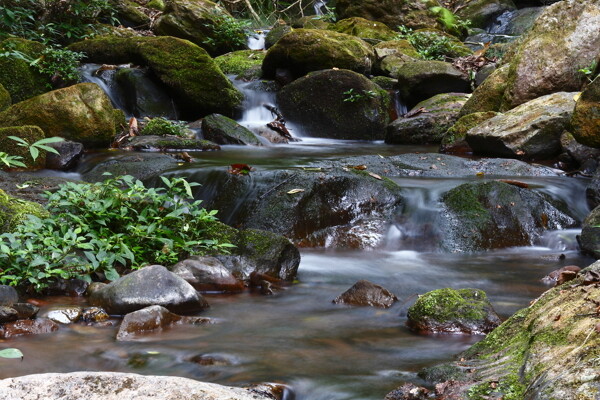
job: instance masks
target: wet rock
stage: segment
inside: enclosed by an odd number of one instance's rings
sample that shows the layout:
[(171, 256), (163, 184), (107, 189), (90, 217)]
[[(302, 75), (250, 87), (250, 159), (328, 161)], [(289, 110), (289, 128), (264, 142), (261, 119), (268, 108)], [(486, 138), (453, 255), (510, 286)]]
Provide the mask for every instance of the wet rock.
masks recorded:
[(7, 339), (9, 338), (26, 335), (43, 334), (50, 333), (58, 330), (58, 324), (46, 318), (38, 318), (32, 319), (21, 320), (5, 323), (1, 333), (0, 331), (0, 336)]
[(389, 308), (398, 300), (396, 296), (381, 286), (365, 280), (360, 280), (349, 289), (333, 300), (333, 303), (360, 306), (369, 306), (385, 308)]
[(18, 319), (27, 319), (34, 318), (38, 313), (40, 309), (36, 306), (32, 304), (26, 303), (15, 303), (10, 307), (17, 311), (18, 315)]
[(238, 145), (248, 145), (261, 146), (262, 142), (248, 129), (240, 125), (235, 121), (222, 115), (216, 114), (212, 114), (203, 118), (202, 123), (202, 133), (205, 139), (209, 140), (216, 143), (225, 145), (229, 144)]
[(313, 15), (308, 15), (294, 20), (291, 25), (293, 29), (303, 28), (306, 29), (317, 29), (326, 30), (332, 25), (331, 23), (321, 19), (316, 19)]
[(417, 104), (409, 113), (418, 110), (423, 109), (423, 111), (414, 116), (407, 118), (401, 117), (392, 122), (386, 129), (386, 133), (385, 142), (389, 144), (416, 144), (439, 143), (448, 129), (457, 121), (459, 111), (470, 95), (462, 93), (449, 93), (445, 94), (440, 94)]
[(353, 17), (344, 19), (338, 21), (329, 28), (330, 30), (358, 37), (362, 39), (374, 39), (381, 41), (393, 40), (398, 34), (383, 23), (369, 20), (359, 17)]
[(265, 39), (265, 49), (267, 50), (277, 43), (278, 40), (286, 34), (291, 32), (294, 29), (288, 25), (280, 25), (275, 27), (274, 27), (266, 34)]
[(271, 398), (251, 392), (250, 390), (223, 386), (211, 383), (205, 383), (185, 378), (170, 376), (147, 376), (128, 373), (104, 372), (76, 372), (70, 373), (30, 375), (0, 380), (0, 390), (5, 397), (18, 399), (41, 398), (48, 400), (78, 400), (82, 399), (93, 400), (136, 400), (155, 397), (159, 387), (161, 399), (168, 400), (226, 399), (231, 400), (272, 400)]
[(82, 83), (68, 87), (52, 91), (13, 105), (4, 111), (0, 113), (0, 126), (36, 125), (42, 129), (47, 137), (57, 136), (82, 143), (87, 147), (105, 147), (109, 145), (121, 124), (125, 123), (123, 113), (119, 110), (114, 109), (109, 99), (98, 85), (90, 83)]
[(90, 296), (95, 292), (106, 286), (108, 284), (101, 282), (92, 282), (88, 287), (86, 291), (85, 295), (89, 297)]
[(384, 400), (426, 400), (430, 399), (430, 392), (428, 389), (415, 385), (411, 383), (406, 383), (387, 394)]
[(72, 278), (74, 279), (59, 279), (50, 284), (48, 288), (45, 291), (46, 294), (51, 295), (82, 296), (85, 293), (89, 285), (87, 281), (80, 279)]
[(84, 151), (84, 147), (82, 143), (70, 141), (61, 141), (63, 142), (51, 143), (47, 145), (58, 151), (58, 155), (50, 152), (46, 153), (46, 169), (67, 170), (76, 166)]
[(20, 145), (9, 137), (17, 137), (24, 140), (29, 143), (34, 143), (45, 138), (45, 133), (40, 127), (33, 125), (16, 123), (15, 125), (25, 125), (23, 126), (12, 126), (0, 128), (0, 148), (2, 148), (4, 152), (14, 156), (21, 157), (26, 169), (33, 170), (44, 168), (46, 164), (46, 150), (41, 150), (37, 159), (33, 161), (30, 155), (29, 148)]
[(585, 145), (596, 148), (600, 148), (600, 139), (598, 133), (600, 130), (600, 77), (593, 80), (582, 92), (577, 101), (571, 122), (573, 135), (578, 142)]
[(84, 322), (89, 323), (97, 323), (107, 321), (109, 317), (105, 310), (99, 307), (90, 307), (83, 309), (81, 318)]
[[(541, 96), (560, 91), (571, 92), (580, 90), (583, 82), (582, 76), (576, 73), (577, 69), (589, 65), (597, 58), (600, 45), (600, 5), (595, 1), (568, 0), (556, 3), (546, 8), (536, 21), (532, 29), (523, 37), (516, 54), (512, 60), (502, 106), (503, 110), (509, 109)], [(538, 62), (541, 60), (552, 60), (551, 63)]]
[(438, 94), (454, 92), (465, 93), (470, 91), (470, 87), (466, 75), (454, 68), (450, 63), (439, 61), (416, 61), (405, 63), (399, 67), (394, 78), (398, 78), (398, 88), (400, 94), (410, 107), (414, 106), (419, 102), (430, 98)]
[(244, 287), (243, 282), (237, 280), (229, 270), (215, 257), (192, 256), (176, 264), (169, 269), (177, 275), (183, 278), (197, 290), (205, 292), (224, 292), (233, 293), (243, 291)]
[(0, 324), (17, 320), (19, 316), (17, 311), (12, 307), (6, 306), (0, 306)]
[(405, 63), (417, 61), (421, 57), (414, 47), (406, 40), (392, 40), (378, 43), (374, 48), (377, 59), (374, 69), (377, 73), (391, 77), (395, 77), (398, 75), (398, 71)]
[(295, 79), (313, 71), (334, 68), (346, 69), (363, 74), (370, 73), (375, 57), (372, 47), (360, 39), (353, 36), (331, 31), (308, 29), (297, 29), (285, 35), (272, 47), (268, 50), (262, 65), (264, 77), (273, 79), (278, 69), (289, 69)]
[(42, 316), (51, 320), (57, 323), (64, 324), (69, 324), (77, 322), (82, 316), (82, 308), (77, 306), (60, 306), (58, 307), (54, 307), (50, 309), (43, 312)]
[(129, 138), (122, 143), (121, 147), (127, 148), (137, 151), (145, 151), (154, 152), (158, 151), (169, 152), (194, 151), (207, 151), (220, 150), (220, 146), (213, 141), (189, 138), (185, 138), (173, 136), (143, 135)]
[(593, 175), (597, 168), (597, 160), (600, 159), (600, 149), (587, 146), (582, 144), (577, 141), (570, 132), (564, 131), (561, 137), (561, 146), (562, 152), (567, 154), (570, 158), (583, 174), (588, 175)]
[(398, 0), (388, 1), (384, 3), (376, 0), (338, 0), (336, 3), (336, 13), (340, 19), (352, 17), (361, 17), (369, 20), (382, 22), (392, 29), (396, 29), (400, 25), (404, 25), (412, 29), (428, 27), (435, 27), (439, 26), (436, 15), (428, 8), (440, 4), (436, 1), (427, 3), (417, 0)]
[[(217, 57), (214, 60), (224, 74), (229, 75), (243, 75), (248, 71), (257, 68), (260, 73), (262, 62), (265, 56), (265, 52), (261, 50), (239, 50), (233, 52), (227, 53)], [(259, 78), (260, 74), (256, 77)]]
[(542, 281), (547, 284), (552, 284), (556, 286), (560, 285), (568, 281), (575, 279), (581, 268), (573, 265), (569, 265), (553, 271), (543, 278), (542, 277)]
[(516, 7), (512, 0), (477, 0), (473, 1), (465, 0), (460, 0), (455, 6), (458, 10), (457, 15), (463, 19), (471, 21), (471, 27), (476, 28), (484, 28), (499, 15), (507, 11), (511, 11), (516, 9)]
[(407, 325), (414, 331), (428, 333), (456, 333), (475, 334), (488, 333), (500, 324), (500, 319), (494, 310), (485, 293), (477, 289), (462, 289), (456, 290), (447, 288), (432, 291), (420, 296), (414, 305), (409, 308)]
[(493, 71), (474, 91), (471, 96), (463, 106), (460, 112), (460, 117), (462, 117), (474, 113), (494, 111), (495, 112), (500, 111), (503, 96), (506, 89), (506, 81), (508, 78), (509, 68), (508, 64)]
[(19, 301), (19, 297), (17, 292), (15, 288), (11, 286), (5, 285), (0, 285), (0, 306), (11, 306)]
[[(10, 232), (14, 230), (20, 223), (28, 218), (28, 215), (33, 215), (42, 218), (48, 217), (48, 212), (38, 204), (10, 196), (0, 189), (0, 233)], [(10, 289), (3, 289), (0, 292), (0, 299), (6, 298), (5, 302), (14, 301), (14, 296)], [(5, 288), (5, 285), (0, 286)]]
[(183, 279), (169, 271), (164, 266), (152, 265), (133, 272), (114, 281), (91, 294), (90, 301), (92, 305), (102, 307), (110, 314), (125, 314), (153, 305), (161, 305), (174, 312), (189, 313), (200, 311), (208, 307), (206, 300), (188, 283)]
[(453, 380), (454, 381), (462, 381), (466, 379), (466, 375), (464, 370), (452, 364), (442, 364), (424, 368), (417, 373), (418, 377), (426, 381), (426, 382), (436, 384), (441, 382)]
[(249, 390), (260, 395), (267, 396), (271, 399), (276, 400), (295, 399), (295, 395), (291, 388), (285, 384), (265, 382), (245, 387)]
[(582, 229), (581, 234), (578, 238), (578, 242), (582, 252), (591, 255), (597, 259), (600, 258), (600, 205), (592, 210), (582, 223)]
[(92, 165), (87, 165), (87, 169), (81, 170), (83, 180), (90, 182), (104, 181), (106, 179), (105, 172), (109, 172), (114, 176), (131, 175), (140, 180), (146, 180), (159, 175), (166, 170), (177, 166), (178, 161), (173, 157), (164, 154), (148, 153), (121, 153), (113, 158), (107, 159)]
[(498, 115), (481, 123), (467, 132), (466, 141), (476, 154), (543, 160), (559, 154), (561, 149), (560, 138), (563, 132), (568, 126), (575, 104), (574, 93), (560, 92), (538, 98), (523, 104), (503, 114)]
[(199, 354), (190, 358), (189, 361), (199, 365), (206, 366), (226, 366), (234, 364), (231, 359), (227, 357), (219, 355), (211, 354)]
[(154, 305), (126, 314), (122, 321), (116, 336), (117, 341), (125, 341), (134, 340), (137, 336), (152, 333), (156, 333), (164, 330), (174, 325), (183, 323), (196, 324), (209, 323), (210, 319), (195, 317), (185, 317), (170, 312), (162, 306)]
[(487, 120), (499, 114), (492, 111), (468, 114), (460, 118), (447, 130), (442, 139), (440, 147), (440, 152), (447, 153), (462, 153), (473, 152), (466, 140), (467, 132), (471, 129)]
[(308, 136), (358, 140), (373, 140), (382, 139), (389, 119), (388, 112), (390, 99), (388, 93), (372, 82), (364, 76), (354, 72), (340, 69), (314, 72), (287, 85), (277, 95), (277, 101), (283, 115), (289, 122), (297, 123)]
[(545, 230), (565, 229), (576, 226), (577, 222), (571, 215), (566, 205), (552, 202), (542, 194), (499, 181), (465, 183), (445, 193), (441, 198), (442, 210), (436, 225), (440, 230), (440, 246), (447, 251), (456, 252), (480, 251), (489, 249), (533, 245)]

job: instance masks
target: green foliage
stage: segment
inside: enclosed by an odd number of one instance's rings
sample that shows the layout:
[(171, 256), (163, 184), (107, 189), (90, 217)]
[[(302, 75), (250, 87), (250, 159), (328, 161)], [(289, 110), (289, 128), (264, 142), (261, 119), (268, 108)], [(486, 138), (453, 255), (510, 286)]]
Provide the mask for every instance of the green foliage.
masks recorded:
[(165, 188), (146, 188), (142, 182), (129, 175), (94, 184), (68, 182), (62, 185), (57, 192), (45, 194), (48, 199), (47, 208), (51, 216), (43, 219), (31, 215), (12, 232), (0, 235), (0, 283), (14, 285), (24, 285), (27, 289), (42, 290), (49, 282), (59, 279), (79, 278), (89, 280), (92, 273), (101, 272), (109, 281), (119, 277), (119, 272), (126, 268), (138, 268), (147, 264), (171, 264), (191, 254), (203, 254), (213, 251), (226, 252), (232, 245), (209, 238), (206, 234), (216, 220), (216, 211), (208, 211), (200, 207), (201, 201), (193, 201), (192, 187), (198, 184), (189, 183), (182, 178), (162, 178)]
[(160, 136), (171, 135), (182, 137), (186, 137), (188, 132), (184, 122), (178, 121), (173, 121), (166, 119), (162, 117), (156, 117), (149, 121), (143, 128), (140, 133), (143, 135), (156, 135)]
[(470, 32), (471, 20), (463, 20), (459, 17), (446, 8), (437, 6), (429, 8), (432, 13), (436, 15), (438, 21), (443, 27), (445, 31), (458, 36), (467, 36)]
[(374, 91), (370, 90), (362, 90), (362, 94), (357, 92), (352, 88), (347, 91), (342, 93), (346, 96), (345, 97), (342, 102), (352, 102), (350, 103), (358, 102), (364, 100), (373, 98), (377, 95)]
[(399, 32), (398, 39), (405, 39), (412, 45), (423, 59), (430, 60), (438, 60), (443, 61), (447, 58), (452, 57), (456, 57), (461, 50), (461, 48), (452, 40), (448, 37), (434, 32), (423, 31), (415, 32), (410, 28), (403, 26), (398, 27)]
[(20, 350), (15, 348), (8, 348), (0, 350), (0, 358), (19, 358), (23, 359), (24, 356)]
[(40, 150), (53, 153), (58, 155), (59, 153), (57, 150), (51, 147), (47, 146), (47, 144), (59, 142), (63, 141), (65, 139), (58, 137), (54, 137), (42, 139), (30, 144), (25, 139), (14, 136), (8, 136), (8, 138), (17, 142), (18, 146), (28, 148), (32, 159), (34, 161), (38, 158)]
[(589, 66), (578, 69), (578, 72), (581, 74), (591, 83), (599, 73), (598, 68), (598, 61), (594, 60)]
[(337, 16), (335, 12), (335, 7), (329, 7), (325, 6), (327, 11), (326, 13), (313, 17), (313, 19), (317, 20), (321, 20), (326, 22), (335, 23), (337, 20)]
[(213, 31), (213, 37), (207, 39), (203, 42), (217, 48), (224, 48), (233, 49), (246, 47), (248, 34), (247, 30), (251, 24), (251, 22), (247, 20), (242, 20), (234, 18), (226, 14), (215, 14), (214, 19), (214, 23), (206, 26), (211, 27)]
[(16, 167), (26, 168), (26, 164), (22, 163), (23, 157), (19, 156), (12, 156), (5, 152), (0, 152), (0, 169), (7, 168), (18, 168)]

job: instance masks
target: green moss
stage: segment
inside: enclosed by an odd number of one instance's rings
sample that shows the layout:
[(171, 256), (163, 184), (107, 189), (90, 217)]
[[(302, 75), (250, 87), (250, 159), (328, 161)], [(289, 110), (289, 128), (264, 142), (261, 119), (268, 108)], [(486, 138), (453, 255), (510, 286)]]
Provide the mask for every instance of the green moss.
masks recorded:
[[(10, 94), (12, 98), (12, 102), (16, 103), (30, 98), (46, 92), (51, 89), (51, 84), (48, 78), (40, 73), (36, 68), (30, 66), (30, 62), (14, 57), (0, 57), (0, 83)], [(34, 60), (40, 57), (45, 48), (43, 44), (18, 38), (11, 38), (0, 42), (0, 51), (5, 52), (17, 51), (22, 53)]]
[(25, 140), (30, 144), (45, 138), (44, 131), (37, 126), (17, 126), (11, 127), (0, 128), (0, 149), (12, 156), (18, 156), (22, 157), (22, 162), (32, 169), (37, 169), (45, 167), (46, 155), (46, 151), (42, 149), (35, 161), (33, 161), (28, 148), (23, 146), (19, 146), (17, 142), (9, 138), (8, 136), (14, 136)]
[(10, 94), (4, 87), (0, 82), (0, 112), (4, 110), (9, 107), (12, 103), (11, 95)]
[(398, 34), (381, 22), (372, 21), (359, 17), (351, 17), (338, 21), (328, 29), (338, 32), (356, 36), (361, 38), (374, 39), (384, 41), (393, 40)]
[(475, 321), (485, 319), (487, 315), (486, 303), (487, 299), (485, 292), (477, 289), (462, 289), (456, 290), (449, 288), (445, 288), (432, 291), (420, 296), (416, 303), (409, 309), (408, 313), (411, 320), (422, 320), (426, 318), (431, 318), (439, 322), (446, 322), (458, 319), (466, 319)]
[(451, 211), (459, 215), (461, 219), (469, 221), (480, 229), (486, 226), (492, 219), (489, 212), (480, 201), (477, 186), (463, 188), (463, 190), (452, 190), (446, 193), (443, 197), (444, 202)]
[(10, 232), (14, 230), (17, 225), (26, 219), (29, 214), (42, 218), (47, 217), (48, 213), (43, 207), (36, 203), (23, 200), (7, 195), (4, 191), (0, 189), (0, 233)]
[(165, 7), (165, 4), (163, 0), (150, 0), (146, 5), (146, 7), (154, 9), (161, 11), (164, 11)]
[(224, 74), (231, 74), (238, 75), (243, 73), (249, 69), (256, 66), (261, 66), (265, 55), (264, 51), (248, 50), (240, 50), (215, 57), (215, 62)]
[(511, 375), (501, 379), (497, 382), (483, 382), (470, 388), (467, 394), (468, 400), (484, 400), (489, 399), (491, 394), (501, 394), (503, 400), (522, 400), (524, 396), (527, 387), (520, 380), (518, 376), (514, 375)]
[(399, 40), (390, 40), (379, 43), (373, 47), (379, 55), (383, 56), (387, 53), (395, 52), (417, 59), (421, 58), (421, 56), (414, 47), (408, 40), (403, 39)]
[(449, 128), (442, 141), (442, 145), (446, 146), (454, 144), (465, 139), (468, 131), (483, 122), (499, 114), (490, 110), (489, 112), (481, 112), (469, 114), (462, 117), (450, 128)]

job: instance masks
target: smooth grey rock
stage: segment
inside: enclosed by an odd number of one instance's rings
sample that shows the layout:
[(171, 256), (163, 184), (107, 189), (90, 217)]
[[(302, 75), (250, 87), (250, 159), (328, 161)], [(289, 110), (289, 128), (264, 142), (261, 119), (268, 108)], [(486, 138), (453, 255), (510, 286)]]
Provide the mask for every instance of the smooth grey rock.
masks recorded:
[(5, 306), (10, 306), (15, 303), (18, 302), (19, 298), (18, 294), (15, 288), (11, 286), (5, 285), (0, 285), (0, 305)]
[(58, 307), (54, 307), (49, 310), (45, 310), (41, 316), (49, 319), (55, 322), (63, 324), (70, 324), (78, 321), (82, 316), (82, 308), (77, 306), (60, 306)]
[(63, 141), (61, 142), (47, 144), (59, 152), (59, 155), (49, 152), (46, 153), (46, 168), (50, 169), (67, 170), (75, 167), (84, 152), (84, 147), (82, 143), (70, 141)]
[(183, 278), (195, 288), (200, 291), (233, 292), (238, 292), (243, 291), (244, 287), (243, 282), (239, 281), (223, 264), (220, 260), (214, 257), (192, 256), (176, 264), (169, 270)]

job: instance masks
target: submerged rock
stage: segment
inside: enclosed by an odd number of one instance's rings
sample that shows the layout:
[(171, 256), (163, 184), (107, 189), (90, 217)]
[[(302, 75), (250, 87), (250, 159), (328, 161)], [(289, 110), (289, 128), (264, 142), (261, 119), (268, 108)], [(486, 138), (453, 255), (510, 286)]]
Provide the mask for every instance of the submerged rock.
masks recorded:
[(360, 280), (349, 289), (333, 300), (333, 303), (360, 306), (368, 306), (386, 308), (390, 307), (398, 300), (396, 296), (381, 286), (365, 280)]
[(491, 331), (501, 323), (500, 319), (494, 310), (485, 293), (477, 289), (462, 289), (456, 290), (448, 288), (432, 291), (420, 296), (414, 305), (408, 309), (408, 326), (417, 332), (430, 333), (455, 333), (478, 334), (487, 333)]
[(58, 326), (55, 322), (45, 318), (37, 318), (35, 319), (28, 319), (5, 323), (0, 329), (0, 337), (6, 338), (6, 339), (19, 336), (50, 333), (58, 330)]
[(161, 305), (174, 312), (187, 313), (197, 312), (209, 307), (207, 301), (188, 283), (183, 279), (169, 271), (164, 266), (153, 265), (142, 268), (122, 277), (92, 293), (90, 297), (90, 304), (104, 308), (110, 314), (125, 314), (153, 305)]
[(201, 382), (186, 378), (170, 376), (147, 376), (128, 373), (104, 372), (72, 372), (74, 373), (46, 374), (30, 375), (0, 380), (0, 391), (8, 398), (20, 399), (41, 398), (48, 400), (79, 400), (84, 398), (88, 400), (136, 400), (156, 397), (158, 389), (162, 400), (195, 400), (199, 399), (210, 400), (272, 400), (271, 396), (266, 396), (255, 393), (247, 389), (236, 388)]

